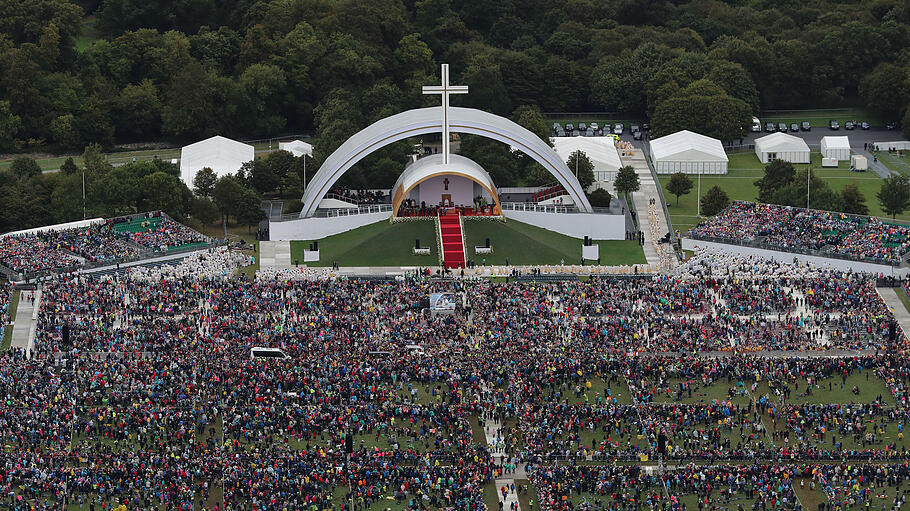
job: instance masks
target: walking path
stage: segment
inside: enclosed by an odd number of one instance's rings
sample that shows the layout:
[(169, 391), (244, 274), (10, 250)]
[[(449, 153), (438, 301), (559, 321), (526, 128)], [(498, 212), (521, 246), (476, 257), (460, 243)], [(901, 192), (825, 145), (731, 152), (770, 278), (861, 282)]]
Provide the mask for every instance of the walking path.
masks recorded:
[(290, 268), (292, 264), (291, 259), (290, 241), (262, 241), (260, 244), (260, 268), (274, 267), (275, 268)]
[(897, 288), (887, 288), (877, 287), (876, 289), (879, 294), (888, 307), (892, 310), (895, 317), (904, 335), (910, 336), (910, 313), (899, 298), (897, 294)]
[(669, 231), (663, 212), (663, 207), (657, 186), (643, 153), (641, 149), (635, 149), (630, 156), (621, 157), (624, 166), (629, 165), (634, 168), (639, 178), (640, 186), (639, 191), (633, 193), (633, 201), (639, 224), (639, 229), (644, 233), (645, 243), (643, 247), (646, 259), (649, 264), (656, 264), (665, 269), (672, 266), (675, 256), (669, 253), (669, 247), (658, 244), (658, 239)]
[(40, 307), (41, 294), (41, 290), (24, 290), (21, 291), (16, 313), (16, 319), (13, 326), (11, 345), (11, 349), (22, 349), (26, 350), (29, 356), (34, 347), (34, 342), (36, 334), (37, 318), (37, 313)]
[[(524, 474), (524, 467), (519, 463), (515, 474), (509, 474), (495, 480), (497, 496), (501, 504), (503, 511), (519, 511), (520, 508), (515, 480), (519, 476), (518, 471), (522, 472), (521, 477), (527, 477)], [(501, 433), (501, 424), (497, 419), (493, 418), (487, 420), (484, 430), (487, 444), (490, 449), (492, 457), (494, 461), (494, 465), (500, 465), (504, 458), (508, 458), (504, 451), (504, 442)], [(507, 489), (503, 494), (503, 488)]]

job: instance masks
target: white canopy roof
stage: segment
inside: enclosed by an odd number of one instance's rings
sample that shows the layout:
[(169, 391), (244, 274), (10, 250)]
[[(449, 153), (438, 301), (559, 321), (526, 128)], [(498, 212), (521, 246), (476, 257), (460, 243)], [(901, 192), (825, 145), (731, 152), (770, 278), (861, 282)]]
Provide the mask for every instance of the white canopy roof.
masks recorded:
[(821, 138), (821, 148), (824, 152), (825, 149), (850, 149), (850, 145), (848, 136), (826, 136)]
[(673, 161), (729, 161), (720, 140), (686, 130), (684, 130), (659, 138), (655, 139), (650, 142), (652, 158), (656, 161), (662, 160)]
[(803, 139), (783, 132), (779, 132), (755, 139), (756, 149), (760, 152), (775, 152), (779, 153), (792, 152), (809, 152), (809, 147)]
[(105, 223), (105, 218), (98, 218), (88, 219), (39, 227), (5, 233), (0, 236), (1, 237), (28, 235), (48, 231), (60, 231), (70, 229), (86, 227), (96, 224)]
[(254, 159), (255, 155), (253, 146), (220, 136), (215, 136), (208, 139), (183, 147), (181, 151), (180, 170), (182, 179), (188, 186), (192, 187), (192, 182), (197, 172), (203, 168), (210, 167), (218, 177), (238, 171), (244, 163)]
[(557, 153), (565, 162), (576, 151), (580, 150), (593, 162), (595, 172), (602, 171), (616, 171), (623, 165), (612, 137), (556, 137), (552, 139)]
[(296, 157), (299, 157), (305, 154), (311, 157), (313, 156), (313, 146), (310, 144), (297, 139), (289, 142), (279, 142), (279, 149), (287, 151), (291, 153)]
[(465, 177), (479, 184), (491, 194), (494, 200), (498, 203), (495, 185), (489, 174), (478, 164), (469, 158), (456, 154), (449, 154), (450, 163), (446, 165), (442, 164), (443, 154), (435, 154), (420, 159), (406, 168), (399, 177), (392, 189), (392, 196), (393, 210), (397, 208), (408, 192), (417, 185), (429, 178), (440, 175), (455, 175)]

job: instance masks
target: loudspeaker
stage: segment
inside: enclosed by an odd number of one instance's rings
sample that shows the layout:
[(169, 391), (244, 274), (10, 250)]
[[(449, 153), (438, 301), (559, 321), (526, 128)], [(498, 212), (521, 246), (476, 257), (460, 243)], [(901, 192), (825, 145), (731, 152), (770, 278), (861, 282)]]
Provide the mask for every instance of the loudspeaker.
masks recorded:
[(350, 454), (353, 452), (353, 448), (352, 435), (351, 433), (347, 433), (345, 436), (345, 452), (346, 454)]
[(68, 323), (64, 323), (63, 327), (62, 328), (62, 338), (63, 342), (65, 345), (69, 345), (70, 339), (70, 329)]
[(318, 251), (318, 241), (314, 241), (313, 244), (313, 251)]
[(311, 242), (309, 245), (309, 251), (313, 251), (313, 245)]
[(588, 236), (585, 236), (584, 239), (583, 245), (586, 246), (590, 246), (590, 241)]
[(488, 248), (490, 247), (490, 238), (486, 238), (485, 241), (485, 247)]
[(415, 249), (419, 249), (420, 247), (420, 241), (419, 239), (415, 239)]
[(896, 326), (894, 322), (892, 320), (889, 325), (889, 331), (888, 336), (890, 341), (895, 341), (896, 337)]
[(664, 432), (660, 432), (658, 436), (658, 452), (661, 456), (666, 454), (666, 444), (667, 438)]

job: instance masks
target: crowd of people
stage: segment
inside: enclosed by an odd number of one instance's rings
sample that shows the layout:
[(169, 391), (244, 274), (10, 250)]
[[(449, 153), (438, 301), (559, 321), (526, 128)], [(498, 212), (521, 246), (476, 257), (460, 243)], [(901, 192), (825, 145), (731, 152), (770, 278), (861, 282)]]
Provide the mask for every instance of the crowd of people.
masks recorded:
[(741, 242), (754, 242), (785, 251), (803, 251), (808, 249), (859, 260), (868, 260), (881, 263), (900, 264), (910, 249), (910, 227), (885, 223), (875, 218), (861, 217), (839, 213), (760, 203), (736, 201), (720, 213), (695, 227), (690, 232), (693, 236)]
[[(115, 502), (136, 509), (298, 510), (340, 508), (479, 509), (494, 478), (521, 465), (537, 488), (537, 509), (692, 509), (717, 503), (746, 509), (797, 508), (791, 485), (794, 477), (844, 493), (843, 473), (815, 474), (812, 468), (840, 462), (900, 463), (910, 457), (903, 438), (910, 373), (904, 337), (888, 338), (892, 316), (866, 275), (699, 254), (670, 275), (566, 281), (493, 282), (481, 279), (434, 279), (411, 276), (390, 280), (338, 279), (327, 269), (268, 270), (251, 279), (235, 275), (249, 257), (220, 248), (200, 252), (174, 266), (132, 268), (110, 275), (67, 274), (43, 282), (33, 351), (0, 353), (0, 503), (11, 509), (63, 509), (66, 504), (101, 507)], [(424, 303), (433, 292), (453, 292), (457, 306), (452, 314), (431, 314)], [(646, 465), (659, 457), (672, 466), (698, 461), (731, 463), (662, 473)], [(275, 358), (253, 357), (254, 347), (280, 350)], [(497, 423), (491, 444), (482, 432)]]
[(22, 234), (13, 234), (0, 237), (0, 266), (13, 273), (36, 274), (74, 270), (87, 265), (111, 265), (153, 255), (151, 251), (166, 247), (170, 248), (191, 244), (205, 243), (209, 239), (201, 234), (159, 214), (148, 221), (148, 227), (137, 232), (120, 231), (115, 228), (116, 223), (125, 219), (111, 219), (87, 226), (61, 229), (51, 229)]

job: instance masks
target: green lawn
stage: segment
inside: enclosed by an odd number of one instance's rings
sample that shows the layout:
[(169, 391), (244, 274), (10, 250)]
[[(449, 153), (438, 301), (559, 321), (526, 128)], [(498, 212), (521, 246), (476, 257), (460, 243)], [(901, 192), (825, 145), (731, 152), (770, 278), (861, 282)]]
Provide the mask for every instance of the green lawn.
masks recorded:
[[(318, 240), (321, 260), (316, 263), (307, 263), (312, 266), (331, 266), (336, 260), (340, 266), (439, 266), (439, 257), (437, 243), (436, 224), (432, 217), (425, 219), (393, 223), (382, 221)], [(307, 249), (311, 241), (291, 241), (291, 260), (303, 262), (303, 251)], [(419, 239), (422, 247), (431, 247), (431, 256), (413, 255), (415, 239)]]
[[(510, 265), (560, 264), (561, 260), (568, 264), (579, 264), (581, 257), (582, 240), (513, 220), (503, 222), (486, 219), (474, 219), (466, 218), (465, 229), (468, 257), (480, 265), (485, 258), (487, 265), (501, 265), (506, 263), (507, 258)], [(642, 248), (635, 241), (599, 241), (602, 265), (642, 264), (646, 262)], [(474, 254), (474, 246), (485, 246), (485, 238), (490, 238), (493, 254)]]
[[(731, 200), (743, 200), (752, 201), (756, 200), (758, 191), (753, 183), (762, 177), (764, 165), (760, 162), (754, 152), (729, 154), (728, 175), (701, 176), (701, 194), (716, 185), (726, 191)], [(864, 195), (871, 215), (886, 217), (876, 198), (876, 194), (881, 188), (882, 180), (873, 172), (858, 173), (849, 171), (849, 162), (842, 161), (837, 168), (821, 168), (821, 154), (814, 151), (811, 155), (811, 165), (815, 174), (826, 180), (832, 191), (839, 192), (849, 183), (854, 183)], [(668, 208), (674, 228), (684, 232), (698, 223), (696, 204), (698, 176), (690, 176), (696, 185), (689, 194), (681, 196), (677, 207), (676, 197), (665, 188), (671, 175), (660, 175), (659, 178), (663, 186)], [(910, 220), (910, 214), (902, 214), (896, 218), (903, 220)], [(807, 165), (796, 164), (796, 170), (804, 169)]]
[(910, 176), (910, 151), (902, 151), (900, 154), (896, 153), (890, 153), (887, 151), (878, 151), (876, 154), (879, 160), (889, 169), (902, 174), (906, 176)]
[(910, 313), (910, 299), (903, 287), (894, 288), (894, 292), (895, 292), (902, 303), (905, 309)]
[(855, 121), (860, 122), (865, 121), (874, 126), (879, 126), (883, 125), (882, 121), (875, 115), (862, 109), (835, 109), (833, 110), (815, 110), (803, 112), (783, 111), (765, 114), (758, 116), (762, 124), (763, 129), (765, 123), (770, 122), (778, 123), (783, 122), (788, 125), (794, 122), (798, 124), (804, 121), (809, 121), (813, 129), (821, 129), (828, 130), (829, 121), (833, 119), (838, 121), (841, 126), (841, 131), (847, 131), (843, 129), (845, 121)]

